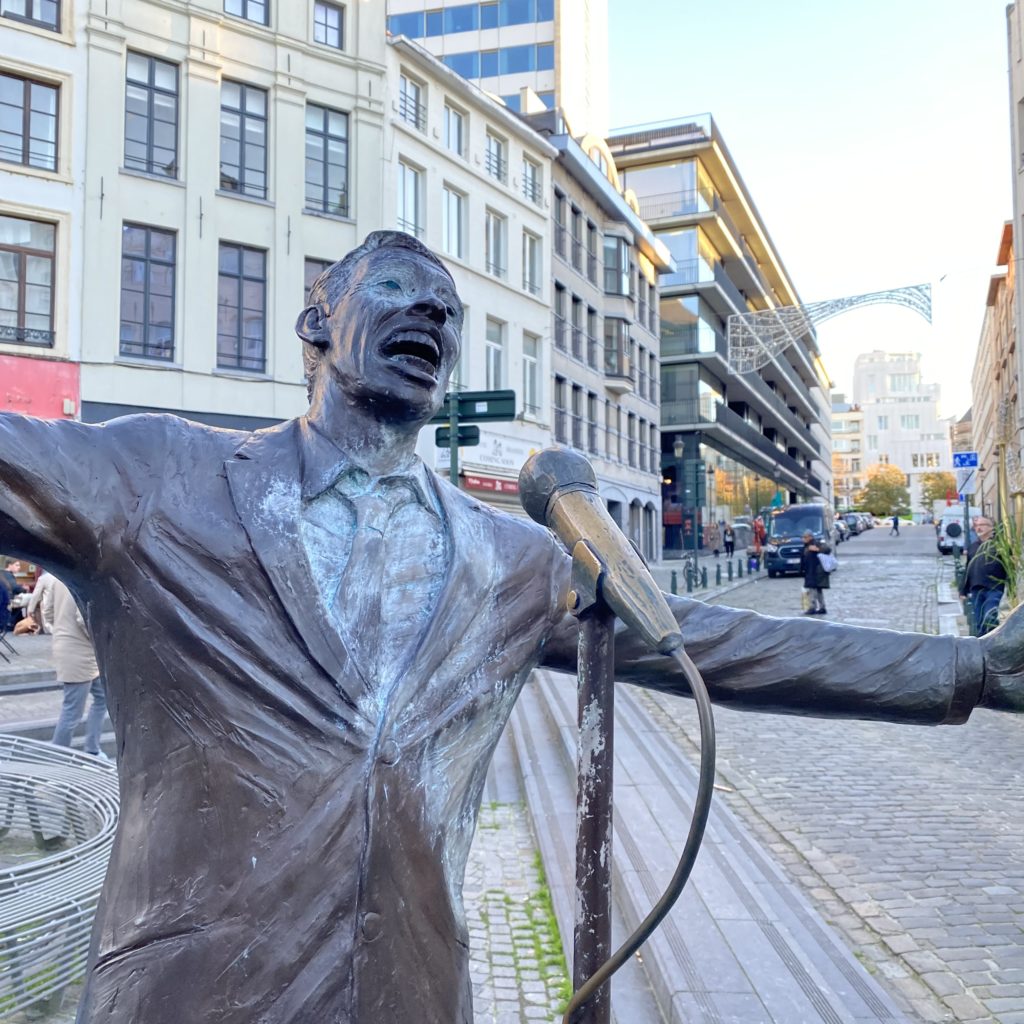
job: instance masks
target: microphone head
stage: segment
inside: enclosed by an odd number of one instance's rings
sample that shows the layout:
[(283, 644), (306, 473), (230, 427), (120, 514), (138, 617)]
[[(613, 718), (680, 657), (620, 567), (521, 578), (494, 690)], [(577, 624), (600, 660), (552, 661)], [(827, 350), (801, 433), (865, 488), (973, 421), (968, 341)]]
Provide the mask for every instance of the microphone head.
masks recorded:
[(582, 454), (566, 448), (552, 447), (537, 452), (528, 459), (522, 468), (519, 477), (519, 495), (521, 504), (529, 516), (541, 525), (547, 525), (547, 509), (552, 498), (571, 491), (582, 490), (597, 491), (597, 479), (591, 464)]

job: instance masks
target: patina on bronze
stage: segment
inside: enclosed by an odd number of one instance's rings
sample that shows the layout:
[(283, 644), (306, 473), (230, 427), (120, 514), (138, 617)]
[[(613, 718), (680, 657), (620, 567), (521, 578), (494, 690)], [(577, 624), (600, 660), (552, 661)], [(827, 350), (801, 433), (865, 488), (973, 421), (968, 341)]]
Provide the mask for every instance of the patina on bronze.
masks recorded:
[[(520, 690), (535, 664), (576, 673), (578, 625), (564, 610), (571, 560), (546, 529), (482, 505), (434, 476), (413, 457), (417, 431), (440, 406), (458, 352), (461, 307), (451, 278), (434, 257), (410, 237), (384, 232), (329, 270), (299, 323), (314, 381), (309, 415), (254, 434), (210, 428), (164, 414), (131, 417), (96, 426), (0, 414), (0, 550), (44, 563), (70, 585), (88, 618), (107, 683), (118, 748), (123, 811), (94, 932), (81, 1023), (303, 1024), (307, 1022), (469, 1024), (473, 1015), (461, 884), (490, 756)], [(982, 640), (868, 630), (805, 620), (777, 620), (673, 598), (685, 644), (718, 703), (755, 710), (929, 724), (965, 721), (975, 706), (1024, 709), (1024, 628), (1020, 613)], [(340, 480), (371, 488), (389, 479), (411, 499), (396, 512), (447, 558), (437, 583), (429, 574), (423, 628), (377, 675), (369, 671), (314, 576), (313, 564), (332, 571), (330, 538), (311, 514)], [(676, 693), (686, 692), (671, 658), (654, 654), (628, 629), (616, 634), (616, 678)], [(339, 537), (340, 562), (355, 542)]]

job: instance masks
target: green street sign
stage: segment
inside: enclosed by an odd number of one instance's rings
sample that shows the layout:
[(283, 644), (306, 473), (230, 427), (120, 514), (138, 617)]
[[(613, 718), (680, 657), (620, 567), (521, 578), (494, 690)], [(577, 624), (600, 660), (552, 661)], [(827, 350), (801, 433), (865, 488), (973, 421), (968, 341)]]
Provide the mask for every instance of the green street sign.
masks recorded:
[[(508, 421), (514, 420), (516, 416), (516, 397), (514, 389), (503, 390), (459, 392), (457, 414), (459, 420), (465, 422)], [(431, 423), (449, 423), (451, 418), (450, 398), (451, 392), (446, 397), (442, 409), (432, 418)]]
[[(476, 446), (480, 444), (480, 430), (477, 425), (458, 425), (457, 447)], [(435, 445), (440, 448), (451, 448), (451, 430), (449, 426), (437, 428), (435, 432)]]

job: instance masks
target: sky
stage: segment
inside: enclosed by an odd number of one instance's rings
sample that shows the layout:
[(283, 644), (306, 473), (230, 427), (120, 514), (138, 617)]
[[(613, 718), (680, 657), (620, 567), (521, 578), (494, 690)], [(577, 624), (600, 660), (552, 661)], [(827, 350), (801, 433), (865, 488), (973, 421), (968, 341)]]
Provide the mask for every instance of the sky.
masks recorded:
[(971, 403), (970, 377), (1003, 222), (1012, 218), (1005, 0), (772, 0), (609, 0), (611, 127), (620, 127), (710, 112), (802, 301), (809, 302), (928, 282), (932, 285), (933, 324), (898, 306), (872, 306), (846, 314), (817, 328), (825, 365), (837, 389), (850, 392), (855, 354), (874, 349), (922, 352), (924, 379), (942, 385), (941, 415), (961, 415)]

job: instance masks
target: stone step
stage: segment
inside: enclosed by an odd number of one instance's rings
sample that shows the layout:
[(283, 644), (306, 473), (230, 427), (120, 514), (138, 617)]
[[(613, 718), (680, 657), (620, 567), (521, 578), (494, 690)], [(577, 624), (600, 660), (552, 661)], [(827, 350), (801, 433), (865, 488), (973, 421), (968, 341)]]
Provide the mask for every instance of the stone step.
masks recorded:
[[(905, 1021), (903, 1014), (725, 806), (715, 803), (695, 872), (678, 904), (640, 952), (645, 970), (667, 1023), (782, 1024)], [(613, 881), (616, 907), (631, 930), (647, 914), (669, 882), (685, 840), (697, 779), (696, 770), (630, 695), (629, 687), (619, 686), (616, 695), (616, 776)], [(541, 817), (555, 824), (562, 838), (546, 843), (564, 848), (559, 860), (573, 859), (576, 724), (574, 681), (547, 673), (536, 673), (521, 703), (535, 733), (545, 730), (549, 741), (543, 772), (535, 770), (526, 797), (543, 801)], [(564, 913), (571, 913), (574, 891), (561, 892)], [(561, 759), (561, 773), (550, 770), (553, 757)], [(680, 713), (693, 714), (693, 708), (681, 701)], [(613, 981), (613, 1001), (619, 979)]]

